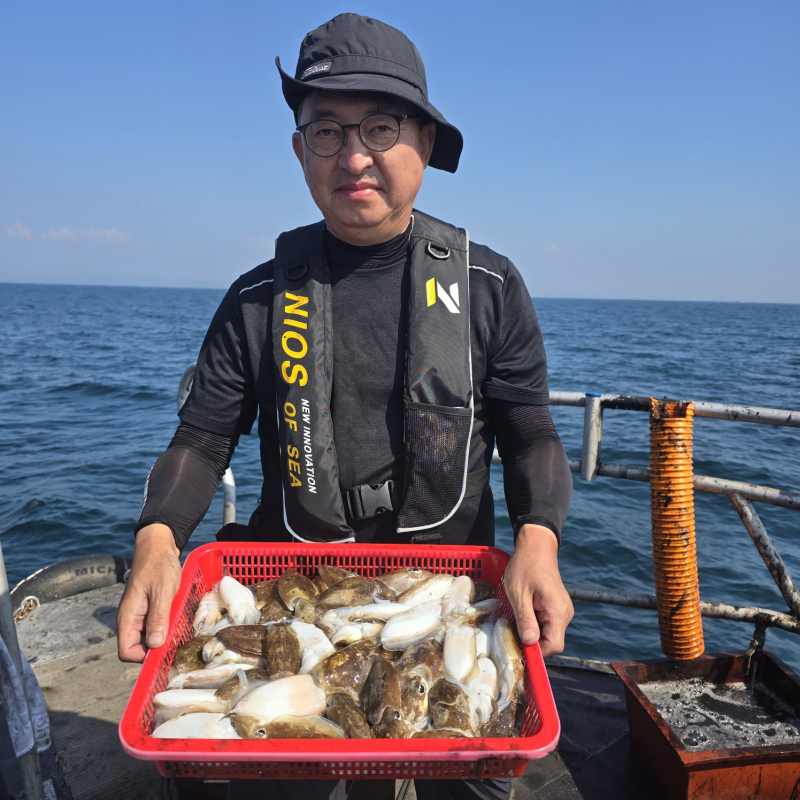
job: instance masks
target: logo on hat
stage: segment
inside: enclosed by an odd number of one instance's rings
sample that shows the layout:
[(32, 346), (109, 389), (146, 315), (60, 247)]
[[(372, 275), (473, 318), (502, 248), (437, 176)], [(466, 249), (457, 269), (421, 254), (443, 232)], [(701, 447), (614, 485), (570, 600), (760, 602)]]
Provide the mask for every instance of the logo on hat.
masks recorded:
[(326, 73), (330, 71), (332, 66), (332, 61), (327, 61), (312, 65), (305, 70), (300, 77), (300, 80), (303, 81), (311, 77), (320, 73)]
[(426, 283), (427, 305), (429, 307), (435, 303), (438, 297), (442, 302), (450, 313), (456, 314), (460, 313), (460, 305), (458, 285), (457, 283), (452, 284), (448, 292), (440, 283), (431, 277)]

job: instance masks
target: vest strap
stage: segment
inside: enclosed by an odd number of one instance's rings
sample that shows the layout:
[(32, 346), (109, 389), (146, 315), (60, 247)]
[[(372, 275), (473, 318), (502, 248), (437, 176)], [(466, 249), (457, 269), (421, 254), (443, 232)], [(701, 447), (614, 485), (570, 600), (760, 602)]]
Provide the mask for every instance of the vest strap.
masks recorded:
[(411, 544), (441, 544), (441, 534), (437, 531), (425, 531), (417, 533), (411, 536)]
[(273, 359), (276, 376), (277, 421), (284, 494), (284, 520), (287, 530), (300, 541), (353, 541), (353, 532), (347, 523), (341, 499), (330, 405), (333, 365), (330, 270), (323, 248), (324, 225), (317, 225), (281, 234), (277, 241), (273, 290)]

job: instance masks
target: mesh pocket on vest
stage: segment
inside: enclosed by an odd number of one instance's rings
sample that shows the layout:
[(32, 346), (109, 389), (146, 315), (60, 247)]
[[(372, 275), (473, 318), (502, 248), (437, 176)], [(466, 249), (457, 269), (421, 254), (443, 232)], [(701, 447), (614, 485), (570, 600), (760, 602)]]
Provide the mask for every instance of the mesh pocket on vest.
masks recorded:
[(470, 436), (472, 412), (469, 408), (454, 408), (425, 404), (409, 403), (405, 479), (406, 495), (398, 517), (398, 528), (412, 528), (437, 524), (450, 514), (458, 502), (462, 492)]

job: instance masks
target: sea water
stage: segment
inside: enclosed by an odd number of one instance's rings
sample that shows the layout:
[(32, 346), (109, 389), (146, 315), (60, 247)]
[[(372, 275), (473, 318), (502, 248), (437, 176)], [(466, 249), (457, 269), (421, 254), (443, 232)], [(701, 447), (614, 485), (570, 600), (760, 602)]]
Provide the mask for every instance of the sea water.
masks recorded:
[(645, 683), (638, 686), (654, 705), (659, 714), (678, 736), (684, 746), (693, 750), (703, 750), (793, 744), (800, 744), (800, 709), (788, 704), (763, 683), (708, 684), (699, 679)]
[[(11, 585), (40, 568), (69, 557), (94, 553), (132, 554), (132, 529), (139, 515), (146, 474), (175, 431), (177, 381), (195, 358), (223, 291), (110, 287), (0, 284), (0, 533)], [(800, 305), (534, 299), (548, 354), (551, 389), (630, 393), (797, 409), (800, 380)], [(571, 584), (653, 593), (648, 484), (601, 478), (587, 484), (574, 475), (574, 493), (559, 555), (563, 579)], [(786, 610), (785, 604), (727, 497), (698, 493), (696, 507), (701, 594), (705, 599)], [(718, 420), (695, 419), (695, 472), (800, 491), (800, 430)], [(650, 611), (578, 602), (566, 639), (566, 654), (605, 660), (655, 657), (661, 655), (656, 614)], [(603, 419), (602, 459), (647, 466), (649, 449), (647, 413), (606, 410)], [(257, 436), (243, 436), (231, 463), (237, 486), (237, 520), (246, 521), (259, 499), (261, 480)], [(799, 512), (756, 503), (757, 510), (796, 579), (800, 580)], [(706, 650), (746, 649), (754, 629), (748, 624), (705, 619)], [(570, 457), (581, 457), (583, 408), (553, 408), (554, 420)], [(512, 530), (503, 497), (502, 467), (492, 466), (498, 547), (513, 550)], [(800, 638), (789, 633), (769, 631), (766, 644), (800, 671)], [(187, 548), (212, 541), (223, 520), (220, 491)]]

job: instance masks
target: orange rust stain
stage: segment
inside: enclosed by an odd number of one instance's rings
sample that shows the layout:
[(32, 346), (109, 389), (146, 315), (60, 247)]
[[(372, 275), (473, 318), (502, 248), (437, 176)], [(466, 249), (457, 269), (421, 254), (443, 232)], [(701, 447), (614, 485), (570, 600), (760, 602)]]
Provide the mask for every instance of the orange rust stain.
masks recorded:
[(650, 483), (653, 557), (658, 613), (662, 650), (668, 657), (678, 660), (687, 660), (700, 656), (704, 651), (696, 550), (693, 487), (692, 441), (693, 404), (679, 401), (656, 400), (651, 397)]

